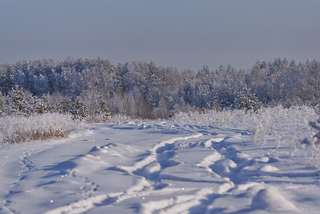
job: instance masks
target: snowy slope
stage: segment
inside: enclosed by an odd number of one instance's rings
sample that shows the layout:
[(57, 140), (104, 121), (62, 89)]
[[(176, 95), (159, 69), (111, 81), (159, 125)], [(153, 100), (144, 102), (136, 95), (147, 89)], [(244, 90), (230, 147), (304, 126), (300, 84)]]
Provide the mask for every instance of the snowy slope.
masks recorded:
[(275, 213), (320, 213), (320, 175), (318, 170), (310, 166), (303, 149), (298, 150), (290, 146), (277, 144), (275, 140), (270, 140), (264, 145), (254, 145), (246, 130), (224, 129), (207, 126), (176, 125), (172, 123), (159, 123), (126, 123), (121, 125), (109, 124), (94, 124), (90, 132), (69, 139), (49, 142), (32, 142), (4, 147), (0, 150), (0, 213), (44, 213), (48, 214), (63, 213)]

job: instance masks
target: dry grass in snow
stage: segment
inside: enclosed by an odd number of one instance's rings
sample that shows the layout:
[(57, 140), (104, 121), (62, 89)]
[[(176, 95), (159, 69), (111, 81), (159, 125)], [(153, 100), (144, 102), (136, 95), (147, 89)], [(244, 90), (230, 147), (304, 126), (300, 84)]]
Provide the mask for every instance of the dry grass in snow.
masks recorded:
[(47, 113), (47, 114), (28, 116), (30, 117), (16, 116), (12, 116), (4, 117), (0, 118), (0, 142), (7, 144), (15, 143), (26, 142), (34, 140), (45, 140), (57, 138), (63, 138), (68, 137), (71, 132), (83, 129), (83, 124), (77, 121), (72, 120), (71, 115), (66, 115), (55, 113)]

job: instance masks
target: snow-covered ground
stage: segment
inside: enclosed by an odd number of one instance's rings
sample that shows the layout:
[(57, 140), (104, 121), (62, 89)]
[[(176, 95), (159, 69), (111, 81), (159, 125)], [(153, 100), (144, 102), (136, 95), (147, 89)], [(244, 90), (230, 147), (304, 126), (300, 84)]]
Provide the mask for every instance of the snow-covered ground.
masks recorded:
[(320, 174), (318, 169), (312, 165), (306, 154), (307, 148), (293, 146), (289, 143), (280, 143), (275, 139), (268, 139), (261, 143), (253, 144), (253, 138), (246, 129), (236, 129), (218, 128), (211, 126), (181, 125), (171, 122), (156, 122), (136, 123), (131, 122), (120, 125), (112, 124), (93, 124), (91, 130), (68, 139), (45, 142), (34, 141), (22, 144), (13, 144), (0, 149), (0, 213), (44, 213), (48, 214), (63, 213), (276, 213), (320, 213)]

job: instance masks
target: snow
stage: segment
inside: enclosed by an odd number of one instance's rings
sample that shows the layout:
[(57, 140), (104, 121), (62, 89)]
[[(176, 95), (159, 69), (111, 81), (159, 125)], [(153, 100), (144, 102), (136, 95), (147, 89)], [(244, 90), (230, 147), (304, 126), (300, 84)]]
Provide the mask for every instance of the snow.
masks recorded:
[(44, 213), (48, 214), (69, 213), (262, 213), (320, 213), (320, 172), (306, 156), (306, 148), (291, 147), (293, 142), (283, 141), (280, 146), (276, 139), (266, 139), (264, 144), (254, 144), (252, 136), (244, 129), (217, 128), (211, 126), (181, 125), (171, 122), (132, 122), (121, 124), (92, 124), (90, 131), (66, 139), (41, 142), (35, 141), (3, 147), (0, 151), (0, 213)]

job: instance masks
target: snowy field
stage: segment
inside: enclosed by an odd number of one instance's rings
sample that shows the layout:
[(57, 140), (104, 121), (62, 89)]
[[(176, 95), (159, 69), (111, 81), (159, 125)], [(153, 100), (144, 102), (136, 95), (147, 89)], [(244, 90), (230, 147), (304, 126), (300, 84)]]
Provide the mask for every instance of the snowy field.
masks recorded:
[[(255, 128), (238, 124), (238, 128), (220, 128), (208, 125), (196, 125), (196, 120), (189, 124), (178, 123), (173, 120), (169, 122), (129, 122), (121, 124), (92, 124), (90, 130), (63, 140), (55, 140), (43, 142), (33, 141), (26, 143), (3, 146), (0, 151), (0, 213), (44, 213), (48, 214), (65, 213), (296, 213), (320, 213), (320, 173), (318, 165), (319, 157), (315, 151), (316, 147), (306, 146), (293, 142), (293, 135), (295, 141), (300, 137), (299, 130), (303, 131), (303, 126), (296, 130), (292, 129), (275, 134), (280, 125), (284, 130), (287, 122), (267, 126), (266, 120), (264, 128), (259, 129), (261, 124), (251, 122)], [(266, 133), (260, 134), (261, 130), (269, 129), (274, 127), (270, 136)]]

